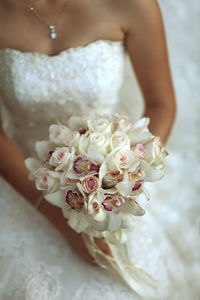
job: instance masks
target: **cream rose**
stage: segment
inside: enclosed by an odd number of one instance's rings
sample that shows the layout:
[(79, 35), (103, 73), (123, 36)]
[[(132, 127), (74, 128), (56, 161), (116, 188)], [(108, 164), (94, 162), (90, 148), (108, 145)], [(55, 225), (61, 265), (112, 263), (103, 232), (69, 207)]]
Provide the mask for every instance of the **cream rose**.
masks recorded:
[(45, 191), (47, 193), (52, 193), (58, 190), (59, 186), (59, 177), (57, 172), (50, 171), (44, 168), (39, 168), (35, 173), (36, 181), (35, 181), (37, 189)]
[(112, 131), (112, 123), (110, 123), (107, 119), (101, 118), (93, 120), (88, 120), (88, 127), (91, 132), (96, 132), (103, 133), (105, 135), (110, 135)]
[(163, 159), (168, 155), (167, 151), (164, 149), (160, 141), (160, 139), (159, 137), (155, 137), (152, 141), (146, 144), (145, 143), (146, 153), (144, 157), (144, 160), (148, 162), (149, 164), (158, 169), (163, 169), (164, 167), (164, 163)]
[(61, 147), (63, 148), (58, 148), (54, 151), (53, 152), (49, 160), (49, 164), (57, 168), (54, 169), (57, 171), (62, 171), (66, 170), (69, 166), (71, 161), (74, 159), (74, 155), (75, 151), (73, 147), (71, 151), (71, 149), (66, 147)]
[(90, 135), (90, 145), (92, 145), (96, 147), (103, 155), (107, 155), (106, 154), (108, 151), (107, 146), (108, 148), (109, 143), (109, 139), (106, 137), (101, 133), (94, 133)]
[(134, 159), (134, 154), (131, 150), (127, 149), (122, 149), (118, 151), (113, 155), (115, 156), (113, 156), (117, 167), (120, 168), (129, 168)]
[(66, 126), (60, 125), (51, 125), (49, 129), (49, 135), (50, 141), (54, 142), (56, 145), (63, 146), (65, 145), (70, 146), (77, 146), (79, 142), (80, 137), (80, 133), (76, 131), (72, 131), (68, 128)]
[(130, 147), (130, 142), (129, 138), (127, 134), (123, 132), (118, 131), (114, 133), (111, 138), (111, 148), (113, 149), (120, 146), (125, 146)]
[(95, 133), (88, 135), (89, 134), (83, 135), (81, 136), (79, 144), (79, 151), (81, 155), (89, 157), (95, 161), (99, 163), (102, 163), (104, 159), (104, 158), (108, 152), (109, 138), (104, 136), (102, 133)]

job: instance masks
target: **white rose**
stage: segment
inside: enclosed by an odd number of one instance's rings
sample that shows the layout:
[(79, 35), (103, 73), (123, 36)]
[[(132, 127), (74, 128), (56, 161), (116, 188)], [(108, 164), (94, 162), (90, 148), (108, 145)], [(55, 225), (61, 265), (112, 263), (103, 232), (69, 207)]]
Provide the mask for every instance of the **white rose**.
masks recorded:
[(83, 135), (81, 136), (79, 144), (79, 151), (81, 155), (89, 157), (98, 163), (102, 163), (104, 160), (104, 158), (108, 151), (109, 140), (110, 139), (106, 137), (101, 133), (94, 133), (89, 135), (89, 133), (85, 135)]
[(125, 146), (130, 147), (130, 141), (128, 135), (123, 132), (118, 131), (114, 133), (111, 138), (111, 148), (113, 149), (119, 146), (122, 146), (127, 145)]
[(74, 155), (75, 151), (73, 147), (71, 151), (70, 149), (66, 147), (61, 147), (63, 148), (58, 148), (53, 152), (49, 161), (50, 165), (57, 167), (54, 169), (57, 171), (61, 171), (65, 170), (69, 167), (70, 163), (74, 158)]
[(135, 157), (134, 154), (131, 150), (127, 149), (122, 149), (118, 151), (114, 154), (114, 159), (115, 163), (118, 168), (127, 168), (131, 167), (131, 163), (132, 163)]
[(44, 168), (39, 168), (35, 173), (36, 181), (35, 181), (37, 189), (45, 191), (47, 193), (52, 193), (58, 190), (59, 186), (59, 177), (57, 172), (50, 171)]
[(94, 133), (90, 135), (90, 142), (89, 146), (92, 145), (99, 149), (100, 152), (104, 155), (106, 154), (108, 150), (107, 148), (109, 144), (109, 138), (105, 137), (104, 134), (100, 133)]
[(105, 135), (110, 135), (112, 131), (112, 123), (107, 120), (104, 118), (98, 118), (100, 119), (92, 120), (88, 120), (88, 127), (91, 132), (100, 132), (104, 134)]
[(80, 133), (76, 131), (73, 131), (66, 127), (67, 126), (59, 125), (51, 125), (49, 129), (49, 139), (57, 145), (62, 146), (66, 145), (69, 146), (77, 146), (79, 142), (80, 137)]
[(163, 159), (168, 155), (167, 151), (164, 149), (160, 141), (160, 139), (159, 137), (155, 137), (152, 141), (146, 144), (145, 145), (146, 152), (144, 158), (144, 160), (154, 167), (158, 168), (159, 169), (163, 169), (164, 167), (164, 163)]

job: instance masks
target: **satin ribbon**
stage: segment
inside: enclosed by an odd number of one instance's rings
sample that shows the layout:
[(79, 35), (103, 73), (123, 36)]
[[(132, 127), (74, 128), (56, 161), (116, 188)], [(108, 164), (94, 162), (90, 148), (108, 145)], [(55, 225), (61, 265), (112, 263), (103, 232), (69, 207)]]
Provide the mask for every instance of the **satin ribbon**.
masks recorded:
[(155, 293), (156, 289), (156, 280), (138, 265), (132, 262), (129, 258), (126, 244), (122, 244), (116, 245), (109, 243), (105, 238), (104, 240), (108, 245), (112, 253), (112, 257), (104, 253), (97, 245), (94, 240), (94, 236), (87, 234), (83, 233), (82, 236), (88, 250), (90, 254), (94, 259), (97, 264), (101, 267), (109, 270), (119, 274), (120, 276), (133, 291), (141, 297), (146, 300), (156, 300), (156, 296), (149, 296), (149, 292), (145, 290), (144, 285), (149, 286)]

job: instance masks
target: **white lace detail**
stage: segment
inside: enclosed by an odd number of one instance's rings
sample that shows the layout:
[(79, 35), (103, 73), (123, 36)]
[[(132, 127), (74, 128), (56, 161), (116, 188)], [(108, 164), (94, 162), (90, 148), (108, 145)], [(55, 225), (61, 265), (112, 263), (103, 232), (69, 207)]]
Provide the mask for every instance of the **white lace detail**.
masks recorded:
[[(124, 54), (123, 41), (96, 40), (83, 47), (70, 48), (61, 52), (55, 56), (50, 56), (35, 52), (22, 52), (8, 48), (0, 50), (0, 93), (2, 97), (2, 119), (5, 131), (22, 152), (26, 156), (32, 154), (33, 150), (34, 142), (39, 139), (44, 139), (48, 132), (48, 126), (59, 119), (65, 119), (74, 114), (84, 114), (98, 107), (98, 111), (106, 111), (113, 110), (118, 100), (118, 93), (123, 80)], [(25, 137), (29, 137), (26, 143), (25, 142)]]
[(31, 261), (31, 263), (25, 265), (23, 259), (23, 262), (20, 258), (12, 269), (12, 281), (10, 281), (10, 285), (5, 294), (5, 297), (11, 298), (17, 300), (36, 300), (34, 299), (41, 300), (53, 300), (57, 299), (60, 294), (61, 290), (61, 285), (58, 279), (61, 272), (60, 268), (53, 266), (47, 265), (43, 262)]
[(24, 291), (25, 299), (30, 300), (51, 300), (55, 299), (59, 296), (61, 287), (59, 282), (56, 278), (56, 271), (58, 274), (58, 272), (57, 268), (53, 267), (46, 266), (44, 263), (41, 263), (37, 266), (33, 268), (26, 278), (25, 283)]

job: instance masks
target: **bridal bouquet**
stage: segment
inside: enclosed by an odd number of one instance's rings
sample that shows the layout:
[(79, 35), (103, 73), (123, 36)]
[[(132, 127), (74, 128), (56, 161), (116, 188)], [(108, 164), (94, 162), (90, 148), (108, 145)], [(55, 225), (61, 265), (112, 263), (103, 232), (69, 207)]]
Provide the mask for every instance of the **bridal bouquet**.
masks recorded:
[(86, 233), (98, 237), (103, 237), (112, 243), (123, 243), (126, 238), (126, 233), (132, 228), (134, 216), (142, 216), (145, 212), (139, 203), (138, 196), (143, 194), (149, 199), (148, 192), (144, 186), (144, 182), (159, 180), (164, 174), (164, 158), (167, 154), (158, 137), (153, 136), (148, 129), (149, 119), (143, 118), (134, 124), (124, 117), (116, 115), (97, 115), (88, 119), (82, 117), (74, 116), (69, 119), (67, 125), (59, 124), (51, 125), (49, 129), (49, 140), (36, 143), (36, 152), (39, 159), (29, 158), (25, 160), (26, 166), (30, 172), (30, 179), (35, 181), (37, 189), (43, 191), (45, 199), (52, 204), (61, 208), (64, 216), (68, 220), (68, 224), (78, 233)]

